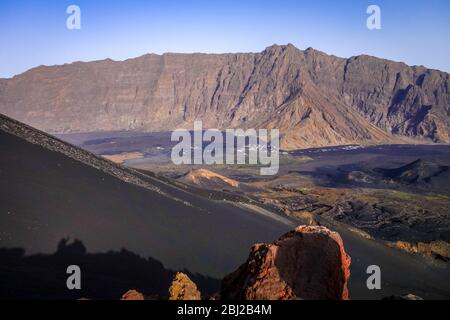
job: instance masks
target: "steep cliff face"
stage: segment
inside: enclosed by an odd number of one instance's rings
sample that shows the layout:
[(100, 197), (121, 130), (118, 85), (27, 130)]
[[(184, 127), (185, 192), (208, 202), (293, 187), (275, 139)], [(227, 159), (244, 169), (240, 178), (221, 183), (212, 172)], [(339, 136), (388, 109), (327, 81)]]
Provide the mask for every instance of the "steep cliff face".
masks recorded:
[(291, 45), (283, 46), (274, 45), (259, 53), (231, 54), (180, 54), (148, 55), (120, 62), (109, 60), (50, 67), (39, 67), (7, 80), (0, 80), (0, 112), (49, 132), (121, 130), (171, 130), (182, 127), (191, 127), (194, 120), (202, 119), (205, 127), (223, 128), (234, 127), (275, 127), (281, 130), (283, 148), (292, 148), (366, 142), (398, 142), (408, 138), (419, 138), (437, 142), (449, 142), (450, 110), (449, 77), (447, 73), (366, 56), (361, 56), (345, 59), (327, 55), (313, 49), (302, 51)]
[(409, 67), (401, 63), (396, 63), (371, 57), (364, 56), (350, 59), (345, 72), (345, 81), (343, 85), (344, 98), (357, 110), (373, 123), (379, 127), (391, 133), (414, 137), (421, 137), (430, 139), (436, 142), (449, 142), (449, 116), (448, 109), (450, 105), (449, 82), (449, 74), (434, 70), (429, 70), (422, 67)]

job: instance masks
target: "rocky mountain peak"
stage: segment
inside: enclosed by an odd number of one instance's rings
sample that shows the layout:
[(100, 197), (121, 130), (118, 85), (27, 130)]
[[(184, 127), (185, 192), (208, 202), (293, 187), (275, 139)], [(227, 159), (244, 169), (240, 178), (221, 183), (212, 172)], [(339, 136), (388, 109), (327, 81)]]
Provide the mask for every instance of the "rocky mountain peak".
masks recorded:
[(358, 143), (405, 143), (418, 141), (450, 142), (449, 91), (449, 74), (368, 56), (360, 56), (347, 59), (331, 56), (311, 48), (301, 51), (291, 44), (270, 46), (260, 53), (222, 54), (180, 54), (148, 55), (124, 61), (98, 61), (51, 67), (37, 68), (11, 79), (0, 79), (0, 112), (48, 132), (62, 132), (119, 130), (162, 131), (191, 126), (194, 120), (203, 120), (204, 127), (217, 128), (280, 128), (283, 137), (281, 144), (284, 149), (289, 149)]

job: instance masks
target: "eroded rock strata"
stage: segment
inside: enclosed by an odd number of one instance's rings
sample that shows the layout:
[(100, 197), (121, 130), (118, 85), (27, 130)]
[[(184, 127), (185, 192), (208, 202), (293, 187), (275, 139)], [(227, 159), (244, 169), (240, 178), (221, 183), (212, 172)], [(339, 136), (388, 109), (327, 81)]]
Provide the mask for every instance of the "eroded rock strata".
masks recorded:
[(162, 131), (185, 127), (192, 129), (193, 120), (203, 120), (204, 128), (259, 128), (279, 128), (282, 134), (281, 146), (286, 149), (355, 143), (377, 143), (408, 142), (410, 137), (437, 142), (449, 142), (450, 112), (449, 74), (438, 71), (363, 55), (347, 59), (335, 57), (310, 48), (303, 51), (291, 45), (280, 46), (274, 45), (259, 53), (217, 54), (150, 54), (120, 62), (107, 60), (86, 63), (80, 62), (58, 66), (35, 68), (11, 79), (0, 79), (0, 112), (48, 132), (66, 132), (122, 130)]

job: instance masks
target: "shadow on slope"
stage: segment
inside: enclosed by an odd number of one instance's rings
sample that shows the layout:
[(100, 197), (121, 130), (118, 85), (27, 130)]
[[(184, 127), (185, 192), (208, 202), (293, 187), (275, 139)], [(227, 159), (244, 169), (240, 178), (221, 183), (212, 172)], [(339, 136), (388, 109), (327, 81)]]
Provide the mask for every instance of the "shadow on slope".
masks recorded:
[[(143, 293), (149, 298), (168, 298), (168, 289), (176, 272), (165, 268), (161, 262), (150, 257), (146, 259), (132, 252), (125, 249), (103, 253), (88, 253), (86, 248), (82, 242), (78, 240), (68, 243), (68, 239), (63, 239), (59, 242), (57, 251), (53, 254), (38, 254), (26, 256), (23, 248), (0, 248), (0, 299), (78, 299), (83, 297), (93, 299), (119, 299), (128, 289), (135, 289)], [(199, 287), (202, 294), (207, 295), (217, 292), (220, 286), (220, 280), (207, 277), (184, 270)], [(69, 265), (78, 265), (81, 270), (81, 290), (69, 290), (66, 286), (66, 281), (70, 274), (66, 274), (66, 270)]]

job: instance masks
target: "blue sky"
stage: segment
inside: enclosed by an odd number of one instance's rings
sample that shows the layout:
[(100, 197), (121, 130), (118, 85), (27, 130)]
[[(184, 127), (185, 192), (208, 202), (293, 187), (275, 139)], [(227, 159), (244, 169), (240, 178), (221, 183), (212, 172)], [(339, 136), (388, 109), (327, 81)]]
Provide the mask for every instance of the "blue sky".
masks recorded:
[[(291, 43), (302, 49), (312, 47), (330, 54), (345, 57), (361, 54), (367, 54), (412, 64), (450, 71), (450, 1), (446, 0), (332, 0), (303, 1), (299, 0), (230, 0), (226, 1), (204, 0), (148, 0), (144, 1), (132, 0), (0, 0), (0, 77), (11, 77), (35, 66), (61, 64), (77, 61), (89, 61), (107, 58), (121, 60), (147, 53), (182, 52), (258, 52), (275, 43), (282, 44)], [(380, 5), (382, 14), (382, 29), (369, 31), (366, 27), (366, 8), (371, 4)], [(76, 3), (81, 9), (81, 30), (67, 30), (66, 25), (66, 7)]]

